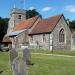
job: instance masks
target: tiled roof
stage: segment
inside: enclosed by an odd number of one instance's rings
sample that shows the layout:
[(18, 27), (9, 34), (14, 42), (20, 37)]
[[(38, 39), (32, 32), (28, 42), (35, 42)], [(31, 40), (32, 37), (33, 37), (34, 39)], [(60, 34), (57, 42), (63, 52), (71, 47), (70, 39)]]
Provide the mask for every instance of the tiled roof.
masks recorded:
[(32, 35), (36, 34), (45, 33), (52, 32), (55, 27), (59, 21), (60, 19), (63, 15), (63, 14), (55, 16), (54, 16), (47, 19), (46, 19), (39, 21), (39, 22), (29, 34), (33, 34)]
[(36, 17), (33, 17), (29, 19), (23, 21), (18, 24), (14, 27), (13, 31), (17, 31), (21, 30), (28, 29), (31, 27), (32, 27), (33, 23), (37, 20), (38, 16), (34, 16)]
[(2, 41), (2, 42), (11, 43), (11, 42), (10, 38), (5, 36)]
[(10, 32), (5, 36), (11, 36), (9, 37), (16, 36), (21, 33), (25, 31), (25, 29), (23, 30), (16, 31), (12, 32)]

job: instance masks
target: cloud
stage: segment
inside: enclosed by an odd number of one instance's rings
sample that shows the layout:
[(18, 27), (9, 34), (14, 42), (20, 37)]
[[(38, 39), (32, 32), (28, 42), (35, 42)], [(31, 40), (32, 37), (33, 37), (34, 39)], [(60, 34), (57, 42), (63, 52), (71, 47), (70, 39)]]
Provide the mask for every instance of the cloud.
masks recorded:
[(72, 13), (75, 13), (75, 5), (69, 5), (65, 7), (65, 10)]
[(49, 11), (53, 9), (52, 7), (45, 7), (41, 10), (44, 12)]
[(30, 9), (31, 10), (35, 9), (36, 8), (32, 6), (28, 8)]

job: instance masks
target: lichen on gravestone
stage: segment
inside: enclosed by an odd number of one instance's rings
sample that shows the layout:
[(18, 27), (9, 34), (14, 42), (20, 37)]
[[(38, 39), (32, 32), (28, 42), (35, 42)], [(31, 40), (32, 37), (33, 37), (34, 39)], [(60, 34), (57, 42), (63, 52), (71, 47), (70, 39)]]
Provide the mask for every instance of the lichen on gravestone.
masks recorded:
[(10, 52), (10, 63), (12, 64), (14, 60), (18, 55), (18, 54), (15, 49), (11, 49)]
[(26, 67), (26, 62), (24, 61), (23, 60), (21, 57), (16, 57), (18, 58), (14, 59), (13, 64), (13, 69), (14, 75), (28, 75), (27, 66)]

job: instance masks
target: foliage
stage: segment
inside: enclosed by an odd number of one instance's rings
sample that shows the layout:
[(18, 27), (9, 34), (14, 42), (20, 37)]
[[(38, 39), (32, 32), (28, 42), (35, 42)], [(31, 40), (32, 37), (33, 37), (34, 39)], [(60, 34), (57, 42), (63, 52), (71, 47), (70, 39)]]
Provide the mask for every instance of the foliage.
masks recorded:
[(38, 15), (38, 16), (42, 17), (40, 13), (35, 10), (37, 9), (32, 9), (34, 10), (27, 10), (26, 13), (26, 18), (29, 19), (30, 18)]
[(73, 30), (75, 30), (75, 20), (71, 21), (70, 22), (69, 27)]
[(0, 16), (0, 40), (1, 42), (4, 36), (7, 32), (8, 24), (8, 20), (10, 19), (6, 18), (1, 18)]

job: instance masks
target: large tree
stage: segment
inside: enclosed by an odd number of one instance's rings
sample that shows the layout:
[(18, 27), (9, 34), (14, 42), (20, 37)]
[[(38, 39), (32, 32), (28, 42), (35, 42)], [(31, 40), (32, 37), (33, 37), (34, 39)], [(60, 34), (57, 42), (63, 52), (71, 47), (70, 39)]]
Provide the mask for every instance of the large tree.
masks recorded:
[(37, 9), (32, 9), (34, 10), (27, 10), (26, 13), (26, 19), (28, 19), (35, 16), (38, 16), (42, 17), (40, 13), (35, 10)]
[(10, 19), (6, 18), (1, 18), (0, 16), (0, 42), (1, 42), (4, 36), (7, 32), (8, 24), (8, 20)]

